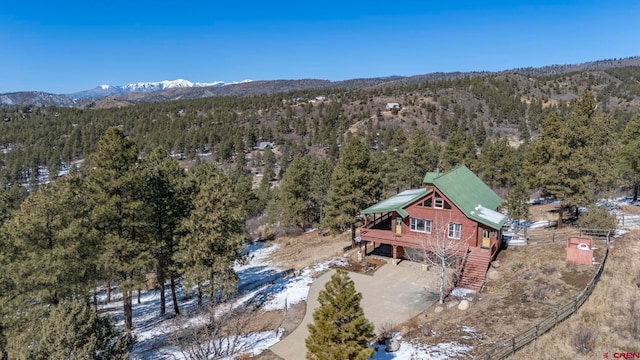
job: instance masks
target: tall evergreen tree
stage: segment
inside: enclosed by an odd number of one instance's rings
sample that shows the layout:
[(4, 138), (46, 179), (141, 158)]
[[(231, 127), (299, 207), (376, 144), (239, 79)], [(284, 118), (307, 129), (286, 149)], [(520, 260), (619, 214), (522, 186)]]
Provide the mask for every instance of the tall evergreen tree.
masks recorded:
[[(414, 188), (421, 187), (424, 175), (428, 171), (434, 171), (438, 162), (438, 149), (429, 139), (424, 131), (420, 130), (416, 130), (412, 134), (407, 148), (401, 156), (402, 172), (405, 176), (405, 184), (410, 188)], [(396, 157), (394, 161), (399, 161)]]
[(283, 176), (280, 186), (277, 191), (276, 198), (272, 205), (277, 208), (278, 218), (283, 225), (296, 225), (302, 228), (309, 222), (310, 214), (312, 210), (311, 195), (311, 173), (310, 164), (306, 159), (301, 156), (297, 156), (289, 165)]
[(7, 221), (3, 229), (7, 237), (7, 247), (11, 249), (12, 258), (7, 268), (10, 279), (15, 284), (13, 298), (17, 306), (35, 302), (45, 304), (56, 304), (61, 300), (74, 298), (87, 299), (95, 285), (93, 256), (97, 250), (87, 235), (88, 223), (86, 215), (87, 207), (84, 194), (81, 190), (81, 178), (76, 174), (72, 174), (52, 184), (40, 186), (38, 191), (31, 193), (11, 219)]
[(334, 231), (344, 231), (351, 228), (352, 232), (352, 242), (355, 237), (356, 216), (360, 211), (373, 204), (380, 198), (382, 191), (382, 182), (377, 170), (371, 161), (368, 150), (355, 136), (346, 145), (340, 154), (340, 158), (332, 175), (328, 196), (328, 203), (326, 207), (325, 225)]
[(328, 196), (328, 191), (331, 180), (334, 164), (330, 159), (321, 159), (313, 157), (313, 167), (311, 175), (310, 184), (313, 217), (313, 221), (316, 222), (320, 221), (324, 215), (324, 209)]
[(144, 158), (143, 167), (145, 185), (144, 190), (144, 199), (147, 210), (148, 220), (152, 226), (151, 231), (153, 240), (152, 252), (156, 262), (156, 274), (158, 283), (160, 287), (160, 315), (166, 314), (164, 285), (169, 279), (174, 312), (179, 315), (179, 310), (176, 293), (176, 281), (177, 274), (173, 258), (177, 246), (174, 239), (178, 227), (181, 221), (188, 216), (191, 209), (191, 198), (194, 188), (188, 180), (184, 171), (179, 165), (176, 159), (169, 157), (167, 151), (160, 147)]
[(141, 174), (138, 164), (137, 146), (117, 128), (110, 128), (99, 141), (97, 151), (91, 156), (86, 166), (86, 178), (91, 208), (90, 217), (100, 249), (100, 270), (105, 276), (105, 280), (118, 280), (123, 293), (123, 301), (125, 324), (125, 330), (132, 331), (132, 294), (144, 281), (146, 272), (151, 269), (154, 261), (151, 252), (151, 246), (148, 235), (149, 231), (148, 217), (145, 213), (146, 209), (141, 188), (142, 183)]
[(635, 114), (627, 124), (623, 133), (622, 142), (618, 159), (618, 167), (624, 186), (633, 190), (633, 201), (637, 201), (639, 196), (640, 188), (640, 151), (637, 150), (640, 149), (640, 114)]
[(482, 147), (487, 139), (487, 136), (486, 129), (483, 122), (479, 121), (478, 121), (473, 132), (473, 135), (475, 143), (478, 148), (482, 148)]
[(199, 187), (193, 203), (194, 207), (188, 218), (184, 219), (181, 224), (178, 249), (175, 255), (175, 259), (181, 266), (180, 270), (187, 282), (198, 286), (198, 301), (202, 304), (203, 287), (206, 281), (209, 285), (209, 295), (212, 302), (223, 300), (234, 294), (236, 287), (237, 277), (233, 269), (234, 261), (239, 259), (245, 237), (245, 215), (244, 208), (235, 194), (233, 184), (220, 170), (213, 166), (205, 165), (195, 169), (195, 174)]
[(505, 188), (514, 178), (518, 177), (519, 166), (517, 150), (511, 147), (505, 137), (498, 137), (498, 138), (487, 140), (484, 144), (478, 157), (478, 167), (480, 176), (484, 182), (493, 187), (500, 187)]
[(312, 360), (365, 360), (374, 355), (374, 349), (366, 346), (374, 335), (374, 325), (364, 317), (364, 312), (360, 304), (363, 295), (356, 291), (354, 283), (345, 270), (338, 270), (326, 284), (324, 290), (320, 291), (318, 299), (320, 306), (313, 313), (314, 322), (308, 325), (309, 334), (305, 341), (307, 352), (307, 359)]
[(465, 138), (463, 133), (461, 129), (458, 129), (448, 138), (446, 142), (441, 151), (439, 164), (442, 171), (446, 171), (450, 170), (459, 165), (464, 164), (465, 154), (464, 155), (465, 142)]
[(514, 181), (508, 190), (504, 205), (507, 211), (507, 215), (512, 219), (518, 219), (518, 225), (516, 228), (516, 234), (519, 230), (519, 220), (529, 220), (529, 190), (528, 192), (526, 181), (523, 176), (516, 176)]
[(464, 140), (464, 144), (461, 150), (461, 155), (463, 159), (462, 163), (467, 166), (470, 170), (475, 171), (477, 170), (477, 150), (475, 142), (473, 138), (468, 134), (466, 134)]
[(109, 317), (102, 316), (85, 302), (76, 300), (72, 301), (65, 300), (54, 306), (35, 305), (20, 315), (23, 322), (20, 330), (8, 343), (7, 356), (13, 359), (58, 359), (81, 360), (88, 359), (103, 360), (120, 359), (124, 360), (129, 358), (129, 350), (132, 344), (132, 337), (116, 329)]
[(552, 113), (544, 119), (540, 138), (529, 147), (526, 165), (532, 187), (542, 189), (544, 194), (555, 196), (561, 203), (561, 211), (559, 211), (558, 226), (562, 227), (563, 208), (575, 209), (579, 206), (588, 205), (598, 193), (609, 189), (613, 184), (615, 173), (610, 165), (616, 151), (616, 140), (612, 137), (613, 125), (611, 119), (598, 113), (595, 98), (591, 93), (585, 91), (581, 97), (574, 100), (569, 114), (563, 117), (557, 113)]
[(376, 151), (371, 153), (371, 160), (372, 166), (379, 169), (383, 189), (383, 193), (397, 193), (406, 188), (410, 174), (404, 168), (406, 164), (399, 160), (399, 154), (395, 152), (381, 151)]

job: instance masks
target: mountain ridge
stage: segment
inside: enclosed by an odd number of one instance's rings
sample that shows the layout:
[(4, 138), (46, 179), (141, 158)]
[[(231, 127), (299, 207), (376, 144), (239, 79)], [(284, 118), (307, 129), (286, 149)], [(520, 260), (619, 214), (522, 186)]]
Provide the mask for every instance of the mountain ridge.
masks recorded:
[(52, 94), (38, 91), (18, 92), (0, 94), (0, 106), (54, 106), (77, 107), (87, 106), (99, 101), (110, 101), (136, 103), (141, 102), (157, 102), (218, 96), (249, 96), (302, 90), (325, 89), (353, 89), (384, 85), (416, 84), (426, 81), (435, 81), (450, 80), (467, 77), (473, 77), (514, 73), (529, 76), (550, 76), (582, 71), (595, 71), (628, 66), (640, 66), (640, 55), (624, 58), (599, 60), (576, 64), (550, 65), (535, 68), (531, 67), (516, 68), (498, 71), (438, 72), (408, 76), (392, 76), (372, 78), (363, 78), (334, 81), (319, 79), (244, 80), (239, 82), (227, 83), (219, 81), (211, 83), (193, 83), (185, 79), (167, 80), (160, 82), (141, 82), (118, 86), (102, 85), (92, 89), (69, 94)]
[(251, 82), (251, 80), (244, 80), (240, 82), (225, 83), (224, 81), (215, 81), (210, 83), (194, 82), (180, 78), (173, 80), (166, 80), (154, 82), (140, 82), (123, 85), (101, 85), (95, 88), (68, 94), (63, 94), (74, 99), (90, 98), (95, 99), (107, 96), (135, 92), (151, 92), (174, 88), (214, 87), (247, 82)]

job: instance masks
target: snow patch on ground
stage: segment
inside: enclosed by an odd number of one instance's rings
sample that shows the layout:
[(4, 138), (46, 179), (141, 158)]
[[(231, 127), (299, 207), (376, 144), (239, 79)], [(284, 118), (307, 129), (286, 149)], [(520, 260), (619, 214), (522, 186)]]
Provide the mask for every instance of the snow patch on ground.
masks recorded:
[[(290, 270), (280, 268), (270, 259), (278, 248), (278, 244), (268, 245), (262, 241), (247, 245), (243, 251), (244, 261), (235, 264), (234, 269), (239, 276), (237, 296), (227, 307), (221, 306), (215, 309), (216, 313), (228, 311), (229, 306), (233, 308), (249, 304), (260, 306), (263, 311), (281, 310), (306, 300), (311, 285), (317, 275), (328, 270), (333, 266), (345, 266), (349, 263), (343, 258), (332, 259), (302, 270), (297, 274)], [(135, 293), (133, 300), (133, 333), (137, 340), (132, 350), (131, 358), (140, 360), (153, 359), (183, 359), (184, 355), (169, 340), (182, 330), (198, 328), (206, 324), (209, 319), (209, 313), (205, 310), (209, 300), (205, 297), (203, 307), (197, 306), (196, 287), (185, 290), (181, 281), (178, 281), (177, 290), (181, 315), (176, 317), (173, 313), (173, 308), (169, 288), (165, 287), (167, 315), (160, 316), (160, 290), (141, 291), (139, 304)], [(239, 339), (246, 351), (256, 355), (279, 341), (283, 330), (255, 333), (248, 337)], [(124, 327), (124, 319), (122, 311), (122, 293), (116, 289), (111, 292), (112, 301), (106, 304), (106, 289), (99, 289), (97, 296), (99, 310), (108, 312), (118, 327)]]
[[(271, 259), (274, 252), (278, 249), (277, 245), (266, 246), (263, 242), (247, 245), (244, 251), (245, 261), (235, 265), (234, 269), (239, 277), (237, 298), (225, 308), (216, 308), (217, 312), (233, 307), (249, 304), (259, 305), (263, 311), (281, 310), (306, 300), (311, 285), (317, 276), (333, 267), (347, 267), (349, 262), (344, 258), (335, 258), (304, 269), (297, 273), (279, 268)], [(133, 334), (138, 338), (131, 354), (131, 359), (185, 359), (184, 355), (169, 340), (180, 331), (197, 328), (207, 323), (209, 314), (197, 305), (197, 298), (192, 287), (187, 294), (179, 282), (178, 295), (182, 315), (174, 317), (170, 294), (167, 287), (167, 315), (161, 317), (159, 312), (160, 294), (158, 290), (140, 292), (140, 305), (135, 296), (133, 300), (133, 315), (134, 327)], [(371, 345), (377, 350), (372, 360), (403, 359), (448, 359), (464, 356), (470, 351), (470, 347), (453, 342), (434, 345), (418, 344), (402, 340), (400, 350), (394, 353), (387, 353), (382, 345)], [(246, 353), (257, 355), (280, 340), (283, 330), (260, 332), (238, 339)], [(119, 300), (105, 305), (106, 292), (103, 288), (97, 296), (101, 303), (99, 308), (109, 312), (119, 328), (124, 326), (122, 311), (121, 293), (114, 291), (111, 297)], [(471, 290), (456, 288), (451, 294), (460, 298), (465, 298), (475, 294)], [(473, 333), (474, 329), (466, 326), (463, 331)]]
[(276, 281), (270, 294), (270, 299), (263, 305), (263, 309), (267, 311), (278, 310), (287, 308), (302, 301), (306, 301), (310, 287), (314, 280), (313, 274), (317, 274), (326, 271), (332, 266), (345, 266), (349, 263), (343, 258), (337, 258), (317, 264), (312, 269), (306, 268), (300, 271), (298, 276), (280, 279)]
[[(242, 349), (250, 349), (243, 353), (245, 354), (258, 355), (263, 351), (267, 349), (279, 341), (284, 329), (279, 329), (279, 332), (272, 331), (258, 332), (245, 337), (240, 337), (237, 339), (233, 339), (236, 343), (236, 347)], [(160, 350), (158, 355), (163, 357), (161, 358), (180, 360), (190, 359), (178, 349), (173, 347), (167, 347)], [(221, 359), (224, 360), (231, 360), (237, 358), (237, 356), (229, 356)]]
[(461, 357), (468, 358), (467, 354), (472, 348), (468, 346), (459, 344), (455, 342), (435, 344), (436, 345), (417, 344), (401, 341), (399, 351), (391, 353), (385, 351), (385, 345), (373, 345), (373, 347), (376, 351), (371, 360), (387, 360), (396, 359), (401, 360), (418, 359), (441, 360), (446, 360)]
[(463, 299), (472, 300), (473, 295), (477, 292), (476, 291), (468, 289), (455, 287), (451, 292), (450, 295), (458, 298)]

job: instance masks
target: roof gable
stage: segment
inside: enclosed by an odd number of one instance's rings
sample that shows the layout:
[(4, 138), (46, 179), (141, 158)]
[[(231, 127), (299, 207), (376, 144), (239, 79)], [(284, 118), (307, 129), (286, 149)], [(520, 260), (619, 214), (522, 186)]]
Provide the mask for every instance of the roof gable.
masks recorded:
[(502, 202), (502, 199), (473, 173), (467, 167), (463, 165), (440, 175), (432, 173), (426, 173), (423, 183), (428, 184), (432, 184), (436, 187), (448, 198), (468, 217), (476, 221), (496, 229), (500, 229), (506, 220), (506, 216), (495, 211)]

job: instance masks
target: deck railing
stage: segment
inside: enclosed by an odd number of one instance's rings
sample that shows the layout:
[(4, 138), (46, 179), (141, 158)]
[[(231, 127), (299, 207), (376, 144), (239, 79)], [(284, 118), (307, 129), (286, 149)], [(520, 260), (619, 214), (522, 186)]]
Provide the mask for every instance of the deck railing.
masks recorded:
[(368, 223), (361, 228), (371, 229), (377, 225), (383, 222), (388, 220), (391, 216), (391, 213), (387, 213), (378, 218), (374, 219), (374, 221)]

